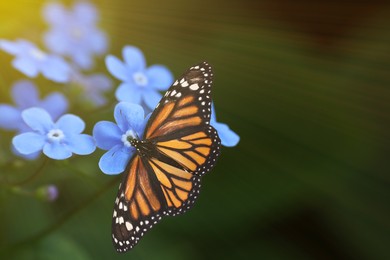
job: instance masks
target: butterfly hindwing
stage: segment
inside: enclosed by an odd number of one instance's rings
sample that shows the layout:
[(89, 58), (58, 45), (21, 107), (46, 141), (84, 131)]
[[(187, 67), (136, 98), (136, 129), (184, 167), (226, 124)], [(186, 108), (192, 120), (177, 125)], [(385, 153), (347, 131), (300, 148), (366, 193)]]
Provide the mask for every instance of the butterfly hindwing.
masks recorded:
[(153, 179), (153, 175), (148, 174), (146, 169), (144, 163), (138, 155), (135, 155), (128, 165), (124, 179), (120, 185), (118, 193), (115, 202), (112, 223), (112, 239), (114, 246), (118, 252), (125, 252), (132, 248), (147, 231), (161, 219), (162, 212), (166, 209), (166, 204), (159, 188)]
[[(165, 165), (166, 166), (159, 170), (165, 172), (166, 177), (170, 180), (170, 185), (165, 185), (166, 182), (160, 182), (169, 211), (163, 213), (167, 215), (174, 215), (183, 213), (191, 208), (198, 196), (200, 188), (200, 177), (212, 169), (220, 152), (220, 140), (214, 128), (208, 125), (201, 128), (196, 128), (189, 132), (178, 132), (180, 136), (174, 139), (170, 139), (169, 136), (160, 140), (156, 144), (157, 150), (172, 160), (172, 165)], [(185, 177), (190, 178), (191, 175), (190, 184)], [(175, 164), (177, 168), (171, 166)], [(180, 176), (178, 173), (182, 173)]]

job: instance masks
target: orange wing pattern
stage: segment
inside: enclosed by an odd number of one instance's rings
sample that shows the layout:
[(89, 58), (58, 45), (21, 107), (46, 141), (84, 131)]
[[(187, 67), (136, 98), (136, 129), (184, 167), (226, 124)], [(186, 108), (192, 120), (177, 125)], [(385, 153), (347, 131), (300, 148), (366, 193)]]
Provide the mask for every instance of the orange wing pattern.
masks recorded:
[(197, 198), (200, 188), (200, 177), (211, 169), (215, 165), (215, 160), (219, 153), (218, 139), (215, 131), (210, 125), (204, 129), (199, 129), (192, 133), (186, 134), (175, 139), (163, 138), (156, 143), (157, 150), (166, 157), (175, 162), (170, 164), (154, 159), (151, 160), (152, 168), (158, 179), (166, 201), (168, 210), (163, 213), (166, 215), (175, 215), (180, 214), (191, 208)]
[(195, 132), (181, 137), (176, 139), (171, 139), (166, 141), (162, 141), (156, 142), (156, 146), (158, 151), (169, 157), (173, 159), (183, 167), (186, 171), (193, 172), (206, 162), (206, 160), (210, 154), (212, 147), (213, 140), (211, 138), (204, 130), (200, 130)]
[(145, 131), (144, 135), (144, 139), (157, 138), (171, 133), (209, 124), (211, 109), (211, 90), (212, 76), (211, 67), (206, 63), (204, 63), (190, 68), (180, 79), (175, 81), (170, 89), (166, 93), (152, 114)]
[(131, 160), (127, 168), (127, 173), (120, 187), (115, 205), (112, 226), (114, 246), (118, 252), (124, 252), (132, 248), (147, 231), (165, 215), (172, 216), (183, 213), (192, 207), (200, 191), (200, 177), (214, 167), (216, 160), (219, 155), (220, 140), (215, 129), (209, 125), (211, 110), (211, 92), (212, 74), (210, 66), (206, 63), (202, 63), (191, 68), (173, 83), (153, 112), (146, 126), (142, 141), (138, 142), (136, 147), (137, 153)]
[(160, 210), (166, 208), (165, 201), (161, 199), (160, 190), (153, 185), (153, 181), (148, 173), (142, 161), (137, 154), (131, 161), (127, 168), (127, 172), (121, 185), (120, 186), (114, 208), (112, 224), (112, 235), (113, 241), (119, 252), (126, 251), (132, 248), (144, 234), (148, 230), (161, 219)]
[(145, 138), (151, 138), (165, 135), (184, 128), (189, 127), (194, 127), (199, 125), (202, 123), (202, 119), (199, 113), (199, 109), (193, 102), (195, 97), (191, 96), (188, 96), (176, 104), (172, 101), (163, 106), (163, 107), (156, 116), (156, 118), (148, 129), (146, 133)]

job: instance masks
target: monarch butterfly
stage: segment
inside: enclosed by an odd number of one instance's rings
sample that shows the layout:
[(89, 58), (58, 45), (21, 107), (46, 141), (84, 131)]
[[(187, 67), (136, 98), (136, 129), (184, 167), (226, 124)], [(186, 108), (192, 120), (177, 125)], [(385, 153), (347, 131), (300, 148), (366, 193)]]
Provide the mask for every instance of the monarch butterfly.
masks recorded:
[(112, 239), (115, 249), (119, 252), (125, 252), (133, 248), (139, 241), (141, 237), (165, 216), (174, 216), (182, 213), (191, 208), (199, 193), (201, 176), (212, 169), (220, 152), (221, 143), (216, 130), (209, 124), (211, 112), (211, 93), (212, 73), (211, 66), (204, 62), (188, 69), (167, 91), (156, 107), (147, 123), (142, 139), (133, 139), (130, 144), (135, 147), (137, 151), (129, 161), (115, 201), (112, 222)]

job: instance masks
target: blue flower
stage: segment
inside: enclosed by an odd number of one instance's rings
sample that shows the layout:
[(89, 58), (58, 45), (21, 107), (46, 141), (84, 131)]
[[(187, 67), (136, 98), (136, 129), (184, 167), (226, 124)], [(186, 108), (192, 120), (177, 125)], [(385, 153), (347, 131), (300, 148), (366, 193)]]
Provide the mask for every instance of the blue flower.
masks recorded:
[(40, 100), (38, 90), (34, 84), (30, 81), (22, 80), (15, 83), (12, 88), (11, 94), (16, 106), (13, 106), (5, 104), (0, 104), (0, 127), (9, 130), (15, 130), (21, 133), (31, 130), (24, 122), (21, 115), (22, 111), (28, 108), (35, 107), (39, 107), (46, 110), (55, 121), (57, 119), (68, 110), (68, 102), (65, 96), (58, 92), (54, 92), (46, 96), (44, 99)]
[(216, 129), (221, 140), (221, 144), (224, 146), (228, 147), (232, 147), (237, 145), (240, 139), (240, 137), (233, 131), (229, 128), (229, 126), (223, 123), (220, 123), (216, 121), (216, 115), (214, 105), (212, 105), (212, 111), (211, 115), (210, 124)]
[(34, 78), (40, 73), (48, 79), (58, 82), (62, 82), (63, 83), (68, 81), (70, 74), (70, 67), (63, 58), (55, 55), (45, 53), (30, 42), (25, 40), (20, 39), (14, 42), (4, 40), (0, 40), (0, 48), (6, 52), (15, 56), (15, 58), (12, 62), (12, 65), (17, 69), (29, 77)]
[(82, 88), (83, 93), (82, 94), (84, 98), (85, 98), (90, 102), (97, 106), (101, 106), (107, 103), (107, 99), (104, 97), (103, 93), (112, 88), (112, 82), (106, 75), (102, 74), (98, 74), (84, 75), (78, 72), (75, 72), (72, 78), (72, 82), (78, 85)]
[(127, 46), (123, 48), (123, 53), (124, 63), (117, 58), (111, 55), (106, 56), (106, 66), (111, 74), (123, 82), (120, 85), (116, 91), (116, 98), (121, 101), (129, 102), (141, 105), (145, 104), (148, 109), (153, 110), (161, 98), (161, 94), (159, 92), (167, 89), (173, 81), (173, 77), (170, 71), (165, 66), (159, 65), (153, 65), (147, 68), (143, 53), (137, 48), (133, 46)]
[(12, 143), (19, 153), (28, 155), (42, 150), (44, 154), (50, 158), (58, 160), (66, 159), (72, 156), (72, 153), (83, 155), (91, 154), (96, 148), (94, 140), (91, 136), (85, 134), (81, 134), (85, 127), (84, 121), (79, 117), (71, 114), (67, 114), (60, 117), (55, 124), (49, 114), (43, 109), (34, 107), (23, 111), (22, 114), (23, 121), (34, 131), (20, 134), (13, 138)]
[(149, 116), (144, 119), (144, 111), (142, 107), (135, 104), (125, 102), (121, 102), (115, 106), (114, 115), (117, 125), (111, 122), (105, 121), (98, 122), (93, 129), (93, 135), (96, 141), (97, 147), (104, 150), (109, 150), (100, 158), (99, 165), (100, 169), (106, 174), (118, 174), (124, 171), (128, 162), (136, 150), (129, 142), (133, 139), (141, 139)]
[(105, 53), (107, 48), (107, 36), (95, 26), (98, 19), (98, 13), (95, 7), (91, 3), (83, 2), (79, 2), (74, 4), (72, 11), (67, 9), (62, 4), (56, 3), (50, 3), (45, 6), (43, 12), (45, 20), (49, 23), (50, 27), (49, 31), (45, 34), (44, 39), (46, 45), (52, 52), (70, 57), (76, 65), (83, 69), (90, 69), (93, 65), (94, 62), (92, 58), (94, 54), (101, 55)]

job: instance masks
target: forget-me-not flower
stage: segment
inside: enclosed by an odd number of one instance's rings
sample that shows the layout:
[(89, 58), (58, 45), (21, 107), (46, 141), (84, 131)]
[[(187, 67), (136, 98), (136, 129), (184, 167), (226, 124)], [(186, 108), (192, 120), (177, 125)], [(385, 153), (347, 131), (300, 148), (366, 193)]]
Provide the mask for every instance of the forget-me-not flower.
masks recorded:
[(144, 111), (142, 107), (135, 104), (125, 102), (121, 102), (115, 106), (114, 114), (115, 120), (117, 124), (107, 121), (98, 122), (93, 129), (93, 135), (96, 141), (97, 147), (104, 150), (109, 150), (100, 158), (99, 165), (100, 169), (106, 174), (118, 174), (124, 171), (128, 162), (136, 150), (130, 143), (132, 139), (141, 139), (149, 116), (144, 119)]
[(52, 52), (70, 57), (75, 65), (82, 69), (89, 69), (94, 65), (93, 57), (95, 54), (100, 55), (105, 54), (107, 47), (107, 38), (105, 34), (95, 26), (99, 17), (95, 6), (87, 2), (78, 2), (73, 5), (73, 9), (66, 9), (61, 3), (50, 3), (45, 6), (43, 12), (45, 20), (49, 23), (50, 27), (49, 31), (45, 34), (44, 39), (45, 44)]
[(40, 108), (33, 107), (25, 110), (22, 113), (22, 117), (24, 121), (32, 130), (31, 132), (26, 132), (16, 136), (13, 138), (12, 143), (19, 153), (28, 155), (42, 150), (44, 154), (50, 158), (58, 160), (66, 159), (72, 156), (73, 153), (81, 155), (86, 155), (92, 153), (96, 148), (94, 140), (91, 136), (82, 133), (85, 127), (85, 123), (80, 117), (70, 114), (63, 115), (55, 123), (46, 111)]
[(124, 62), (123, 62), (114, 56), (110, 55), (106, 56), (106, 66), (110, 73), (117, 78), (122, 81), (115, 94), (117, 99), (120, 101), (125, 101), (141, 105), (145, 104), (148, 109), (153, 110), (161, 98), (161, 94), (159, 92), (167, 89), (173, 83), (173, 77), (170, 71), (165, 66), (159, 65), (153, 65), (149, 67), (146, 67), (145, 59), (141, 50), (133, 46), (124, 46), (122, 55), (123, 53)]
[(65, 96), (58, 92), (53, 92), (41, 100), (39, 97), (39, 93), (37, 87), (30, 81), (22, 80), (17, 82), (12, 86), (11, 95), (15, 103), (15, 107), (7, 104), (0, 104), (0, 127), (4, 129), (17, 131), (21, 133), (31, 130), (24, 122), (21, 115), (22, 111), (28, 108), (35, 107), (39, 107), (46, 110), (55, 121), (57, 119), (68, 110), (68, 102)]
[(26, 40), (19, 39), (14, 42), (6, 40), (0, 40), (0, 48), (6, 52), (15, 56), (14, 60), (12, 61), (12, 65), (17, 69), (29, 77), (34, 78), (40, 73), (45, 77), (53, 81), (63, 83), (68, 81), (70, 74), (70, 67), (66, 61), (62, 57), (44, 52), (32, 43)]
[(211, 125), (216, 129), (221, 140), (221, 144), (224, 146), (228, 147), (232, 147), (237, 145), (240, 139), (240, 138), (235, 132), (231, 130), (227, 124), (221, 123), (216, 121), (216, 115), (214, 105), (212, 105), (212, 111), (211, 115), (210, 124)]
[(106, 75), (99, 73), (88, 75), (84, 75), (78, 72), (74, 72), (72, 78), (72, 82), (76, 84), (81, 87), (82, 91), (82, 96), (90, 102), (96, 106), (101, 106), (107, 103), (107, 100), (104, 95), (104, 92), (108, 91), (112, 86), (112, 81)]

